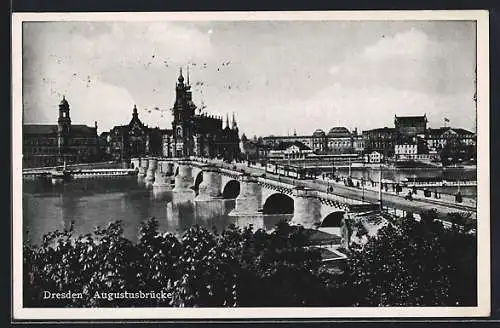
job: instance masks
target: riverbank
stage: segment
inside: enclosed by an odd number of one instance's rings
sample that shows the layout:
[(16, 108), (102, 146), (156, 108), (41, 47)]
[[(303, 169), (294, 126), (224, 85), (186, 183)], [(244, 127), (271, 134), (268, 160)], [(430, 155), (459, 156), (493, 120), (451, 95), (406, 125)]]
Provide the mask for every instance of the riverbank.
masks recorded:
[[(67, 170), (92, 169), (114, 169), (123, 168), (123, 164), (119, 162), (111, 161), (106, 162), (84, 163), (71, 164), (67, 164), (66, 167)], [(63, 169), (65, 165), (58, 165), (60, 166), (44, 167), (23, 168), (23, 172), (34, 172), (47, 171), (59, 169)]]

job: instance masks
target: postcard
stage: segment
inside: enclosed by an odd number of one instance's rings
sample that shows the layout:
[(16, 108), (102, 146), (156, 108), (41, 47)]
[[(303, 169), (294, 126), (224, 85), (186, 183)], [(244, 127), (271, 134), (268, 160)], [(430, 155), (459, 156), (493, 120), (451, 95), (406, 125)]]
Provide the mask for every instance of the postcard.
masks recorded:
[(13, 320), (242, 319), (292, 319), (480, 317), (490, 314), (489, 113), (488, 11), (324, 11), (318, 12), (46, 13), (14, 13), (12, 17), (13, 135)]

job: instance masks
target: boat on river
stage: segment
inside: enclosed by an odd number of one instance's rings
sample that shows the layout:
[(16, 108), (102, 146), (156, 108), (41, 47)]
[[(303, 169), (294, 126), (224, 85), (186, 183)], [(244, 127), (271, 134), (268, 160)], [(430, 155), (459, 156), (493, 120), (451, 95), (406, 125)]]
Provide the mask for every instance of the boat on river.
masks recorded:
[(71, 174), (69, 171), (65, 170), (55, 170), (50, 172), (50, 176), (52, 184), (63, 184), (61, 183), (67, 182), (71, 180)]

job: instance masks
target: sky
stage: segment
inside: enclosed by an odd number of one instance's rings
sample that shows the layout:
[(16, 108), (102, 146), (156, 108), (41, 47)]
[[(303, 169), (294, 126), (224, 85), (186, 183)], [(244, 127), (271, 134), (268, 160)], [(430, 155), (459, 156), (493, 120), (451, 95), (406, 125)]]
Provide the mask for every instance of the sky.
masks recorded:
[(474, 91), (475, 47), (475, 23), (464, 21), (235, 21), (67, 22), (29, 22), (23, 24), (23, 123), (57, 124), (58, 105), (64, 94), (70, 105), (72, 123), (92, 125), (97, 121), (99, 133), (110, 130), (113, 126), (128, 124), (132, 116), (132, 108), (137, 105), (140, 119), (150, 127), (171, 128), (171, 109), (175, 98), (175, 85), (181, 66), (185, 76), (188, 65), (195, 104), (208, 113), (224, 116), (234, 114), (241, 132), (249, 136), (283, 135), (292, 134), (309, 135), (318, 128), (327, 132), (331, 127), (338, 126), (361, 130), (394, 125), (394, 115), (427, 115), (431, 127), (443, 126), (445, 116), (452, 126), (473, 130), (475, 119)]

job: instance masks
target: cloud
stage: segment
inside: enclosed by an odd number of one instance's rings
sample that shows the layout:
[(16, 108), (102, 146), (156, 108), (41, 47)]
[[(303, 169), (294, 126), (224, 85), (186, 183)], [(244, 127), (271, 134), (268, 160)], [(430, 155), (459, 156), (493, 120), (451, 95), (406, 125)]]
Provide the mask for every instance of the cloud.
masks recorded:
[[(165, 85), (171, 86), (179, 66), (186, 65), (189, 60), (211, 58), (212, 48), (210, 36), (194, 27), (165, 22), (132, 22), (127, 24), (104, 22), (52, 22), (48, 23), (25, 23), (23, 34), (23, 103), (26, 122), (53, 123), (57, 121), (57, 106), (64, 93), (72, 108), (72, 118), (75, 123), (93, 124), (95, 119), (99, 122), (100, 132), (111, 129), (115, 125), (128, 123), (133, 105), (154, 107), (150, 103), (156, 101), (155, 107), (165, 103), (165, 99), (154, 98), (153, 88), (160, 89)], [(152, 125), (170, 125), (162, 122), (169, 114), (157, 117), (146, 112), (145, 119)], [(161, 95), (170, 99), (173, 89), (169, 89)]]
[[(441, 28), (426, 29), (423, 23), (392, 26), (390, 22), (378, 28), (368, 25), (360, 25), (344, 33), (331, 35), (332, 25), (291, 24), (296, 28), (263, 22), (204, 22), (52, 22), (26, 24), (23, 33), (23, 77), (25, 118), (32, 122), (55, 123), (57, 116), (57, 106), (64, 92), (73, 108), (72, 119), (91, 124), (97, 118), (101, 131), (129, 122), (133, 105), (138, 105), (140, 118), (150, 126), (171, 127), (171, 113), (143, 110), (158, 107), (166, 111), (173, 103), (179, 66), (194, 63), (190, 69), (194, 102), (200, 106), (202, 99), (210, 113), (223, 115), (235, 111), (240, 128), (248, 134), (284, 134), (296, 128), (299, 133), (310, 133), (317, 128), (329, 129), (333, 124), (363, 129), (392, 124), (393, 115), (432, 113), (458, 119), (460, 109), (470, 113), (470, 101), (473, 92), (474, 52), (470, 29), (454, 37), (455, 30), (450, 28), (444, 33)], [(312, 42), (308, 28), (316, 32), (320, 26), (325, 27)], [(194, 86), (195, 81), (204, 81), (203, 86)], [(221, 65), (229, 60), (231, 65)]]
[(425, 93), (448, 94), (464, 92), (469, 92), (473, 86), (470, 81), (474, 70), (474, 49), (469, 48), (467, 43), (459, 43), (453, 40), (442, 40), (438, 42), (432, 39), (420, 30), (414, 28), (398, 33), (392, 36), (383, 36), (375, 43), (367, 46), (358, 54), (354, 54), (342, 62), (333, 64), (330, 69), (330, 73), (335, 75), (335, 82), (339, 82), (345, 86), (358, 87), (378, 87), (382, 86), (396, 89), (421, 91)]
[(78, 80), (69, 82), (68, 79), (60, 79), (54, 80), (50, 86), (36, 88), (31, 90), (32, 98), (38, 102), (28, 101), (24, 103), (26, 112), (35, 111), (39, 111), (43, 112), (43, 116), (37, 116), (25, 115), (26, 123), (35, 123), (56, 124), (58, 115), (58, 105), (64, 94), (70, 105), (70, 113), (73, 124), (84, 124), (92, 126), (96, 120), (99, 126), (99, 132), (107, 131), (119, 122), (126, 124), (130, 120), (133, 105), (135, 102), (133, 96), (125, 89), (121, 87), (108, 84), (97, 79), (93, 78), (90, 85), (85, 81)]
[(340, 70), (341, 69), (339, 65), (335, 65), (331, 66), (328, 72), (332, 75), (336, 75)]
[(364, 50), (361, 56), (367, 60), (376, 61), (387, 59), (393, 59), (399, 57), (410, 59), (419, 60), (430, 52), (434, 51), (434, 44), (429, 39), (425, 33), (417, 29), (413, 28), (409, 30), (398, 34), (393, 37), (387, 37), (383, 36), (378, 42), (364, 49)]
[[(118, 22), (113, 23), (96, 23), (103, 24), (108, 28), (101, 28), (99, 33), (90, 36), (83, 33), (73, 32), (69, 42), (74, 46), (82, 49), (84, 57), (91, 60), (98, 68), (116, 67), (144, 65), (150, 65), (150, 67), (165, 67), (165, 65), (184, 65), (190, 60), (197, 60), (210, 58), (212, 51), (210, 37), (198, 29), (169, 22), (134, 22), (125, 24)], [(67, 45), (63, 48), (74, 54), (73, 48)]]
[[(422, 115), (426, 113), (432, 126), (441, 126), (443, 117), (451, 117), (455, 125), (471, 129), (475, 114), (472, 100), (474, 60), (470, 56), (470, 49), (466, 48), (467, 44), (460, 49), (455, 41), (449, 40), (434, 41), (422, 31), (413, 28), (393, 35), (381, 37), (377, 42), (367, 46), (356, 55), (349, 56), (342, 62), (333, 64), (330, 68), (331, 82), (319, 90), (302, 104), (304, 120), (311, 122), (309, 126), (315, 121), (327, 121), (336, 122), (340, 125), (357, 126), (363, 129), (393, 125), (393, 115)], [(319, 115), (318, 109), (323, 109)]]
[[(302, 101), (270, 106), (266, 112), (253, 111), (251, 117), (246, 115), (239, 118), (242, 126), (252, 125), (251, 121), (266, 122), (267, 126), (274, 126), (274, 134), (280, 134), (284, 135), (296, 128), (298, 133), (310, 135), (315, 129), (321, 128), (326, 131), (335, 126), (344, 126), (350, 129), (358, 128), (358, 131), (380, 127), (393, 127), (394, 115), (422, 115), (426, 114), (429, 120), (429, 126), (437, 127), (442, 125), (444, 117), (448, 117), (453, 125), (470, 129), (474, 120), (474, 104), (467, 94), (458, 96), (454, 95), (430, 95), (419, 91), (394, 89), (389, 87), (355, 88), (345, 87), (338, 83), (323, 88), (309, 98)], [(264, 126), (257, 126), (255, 132), (266, 134)]]

